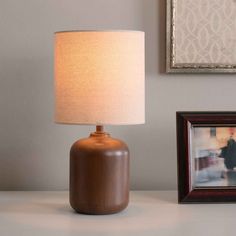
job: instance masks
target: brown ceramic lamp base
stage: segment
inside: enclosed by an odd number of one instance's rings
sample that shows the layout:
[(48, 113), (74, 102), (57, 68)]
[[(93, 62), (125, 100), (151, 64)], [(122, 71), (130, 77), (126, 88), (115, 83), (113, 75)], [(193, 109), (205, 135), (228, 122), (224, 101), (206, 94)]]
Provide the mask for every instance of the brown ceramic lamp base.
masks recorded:
[(127, 145), (123, 142), (119, 140), (111, 138), (109, 134), (105, 133), (102, 126), (97, 126), (96, 132), (92, 133), (89, 138), (82, 139), (74, 143), (70, 152), (70, 203), (76, 212), (87, 214), (109, 214), (116, 213), (127, 207), (129, 200), (129, 151)]

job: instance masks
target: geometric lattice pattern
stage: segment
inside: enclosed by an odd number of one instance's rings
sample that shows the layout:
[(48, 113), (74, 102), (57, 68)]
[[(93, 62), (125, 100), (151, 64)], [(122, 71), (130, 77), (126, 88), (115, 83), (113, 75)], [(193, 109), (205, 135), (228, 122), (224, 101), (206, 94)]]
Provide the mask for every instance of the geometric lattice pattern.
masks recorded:
[(174, 14), (175, 22), (174, 38), (175, 44), (174, 51), (176, 64), (188, 63), (201, 64), (236, 64), (236, 0), (175, 0), (175, 10)]

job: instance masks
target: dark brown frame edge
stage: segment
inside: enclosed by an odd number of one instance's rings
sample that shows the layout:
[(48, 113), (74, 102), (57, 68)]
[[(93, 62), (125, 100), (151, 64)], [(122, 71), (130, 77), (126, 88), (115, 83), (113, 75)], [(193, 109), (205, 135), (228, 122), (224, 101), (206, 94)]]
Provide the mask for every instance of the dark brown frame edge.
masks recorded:
[(178, 202), (181, 203), (225, 203), (236, 202), (236, 187), (209, 188), (199, 188), (191, 189), (190, 180), (191, 172), (190, 174), (189, 140), (189, 125), (236, 125), (236, 112), (232, 111), (208, 112), (200, 112), (180, 111), (176, 113), (177, 131), (177, 147), (178, 169)]

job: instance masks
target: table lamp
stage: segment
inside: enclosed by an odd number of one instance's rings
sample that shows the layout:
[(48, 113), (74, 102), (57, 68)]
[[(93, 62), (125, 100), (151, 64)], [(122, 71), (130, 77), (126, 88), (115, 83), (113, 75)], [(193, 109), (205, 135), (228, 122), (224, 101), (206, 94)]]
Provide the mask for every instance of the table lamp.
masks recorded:
[(122, 141), (111, 137), (108, 133), (104, 132), (104, 125), (120, 125), (141, 124), (145, 122), (145, 105), (144, 96), (145, 92), (144, 51), (144, 32), (136, 31), (64, 31), (55, 33), (55, 122), (65, 124), (96, 125), (96, 131), (87, 138), (81, 139), (73, 144), (70, 151), (70, 203), (76, 212), (87, 214), (109, 214), (118, 212), (124, 209), (128, 205), (129, 197), (129, 151), (127, 145)]

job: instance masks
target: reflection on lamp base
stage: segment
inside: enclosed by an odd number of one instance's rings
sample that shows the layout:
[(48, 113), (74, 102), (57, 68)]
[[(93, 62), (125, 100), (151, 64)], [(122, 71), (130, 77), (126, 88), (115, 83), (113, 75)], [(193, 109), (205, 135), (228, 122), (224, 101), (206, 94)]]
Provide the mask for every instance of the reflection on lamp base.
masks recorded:
[(104, 132), (102, 126), (97, 126), (97, 131), (91, 134), (89, 138), (82, 139), (74, 143), (70, 152), (70, 203), (72, 207), (76, 212), (86, 214), (110, 214), (118, 212), (126, 208), (129, 200), (129, 151), (127, 145), (123, 142), (119, 140), (111, 138), (110, 135)]

